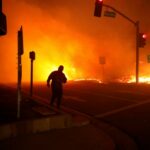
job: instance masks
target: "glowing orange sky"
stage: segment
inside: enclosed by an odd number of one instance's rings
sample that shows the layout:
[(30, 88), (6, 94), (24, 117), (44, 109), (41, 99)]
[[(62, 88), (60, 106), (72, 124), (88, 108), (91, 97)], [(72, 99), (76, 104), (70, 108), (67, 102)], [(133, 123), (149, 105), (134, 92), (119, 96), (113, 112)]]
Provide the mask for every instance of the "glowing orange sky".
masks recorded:
[[(22, 57), (23, 71), (23, 76), (22, 81), (25, 82), (30, 80), (30, 65), (29, 52), (34, 50), (36, 54), (36, 59), (34, 62), (34, 81), (46, 81), (50, 72), (55, 69), (62, 63), (65, 67), (64, 71), (69, 79), (88, 78), (102, 78), (102, 67), (99, 63), (99, 57), (103, 55), (106, 59), (106, 63), (103, 67), (104, 67), (105, 80), (110, 80), (123, 77), (121, 76), (129, 76), (135, 74), (135, 30), (134, 26), (119, 16), (115, 18), (107, 18), (105, 17), (97, 18), (93, 16), (94, 4), (95, 0), (83, 0), (82, 2), (78, 0), (73, 4), (69, 1), (61, 0), (57, 1), (57, 6), (56, 1), (52, 0), (51, 1), (45, 0), (43, 4), (41, 0), (3, 0), (3, 12), (7, 15), (8, 33), (6, 36), (0, 37), (0, 41), (2, 44), (0, 45), (1, 69), (0, 82), (13, 82), (17, 81), (17, 32), (22, 24), (23, 28), (24, 42), (24, 53)], [(131, 7), (126, 7), (136, 2), (134, 0), (130, 1), (125, 1), (115, 0), (114, 3), (108, 0), (104, 1), (112, 5), (126, 13), (132, 18), (142, 20), (141, 27), (147, 34), (149, 31), (148, 25), (150, 24), (135, 12), (140, 9), (141, 1), (137, 1), (137, 7), (135, 10)], [(140, 60), (141, 64), (140, 69), (142, 75), (150, 75), (150, 64), (147, 63), (146, 56), (148, 53), (149, 45), (148, 40), (145, 48), (140, 50), (145, 52), (140, 52), (141, 54)], [(149, 10), (145, 9), (146, 13)]]

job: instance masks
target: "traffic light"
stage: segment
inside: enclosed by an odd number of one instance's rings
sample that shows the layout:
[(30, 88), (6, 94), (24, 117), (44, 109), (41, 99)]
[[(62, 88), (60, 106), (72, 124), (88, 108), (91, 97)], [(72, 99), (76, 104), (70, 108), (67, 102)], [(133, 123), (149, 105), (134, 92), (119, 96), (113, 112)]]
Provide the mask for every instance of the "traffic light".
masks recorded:
[(103, 0), (96, 0), (95, 5), (94, 16), (99, 17), (101, 17), (102, 9), (103, 4)]
[(7, 25), (6, 16), (2, 11), (2, 0), (0, 0), (0, 36), (5, 35), (6, 35), (7, 31)]
[(138, 42), (138, 47), (139, 47), (143, 48), (146, 44), (146, 36), (147, 38), (146, 34), (142, 33), (139, 33)]

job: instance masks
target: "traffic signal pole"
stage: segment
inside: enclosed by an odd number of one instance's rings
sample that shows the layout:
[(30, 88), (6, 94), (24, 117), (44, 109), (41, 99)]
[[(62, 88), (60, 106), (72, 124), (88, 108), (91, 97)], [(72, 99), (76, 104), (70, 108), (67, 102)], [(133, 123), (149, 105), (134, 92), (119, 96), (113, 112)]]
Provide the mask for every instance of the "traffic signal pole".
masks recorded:
[(121, 12), (117, 10), (111, 6), (106, 4), (103, 4), (103, 6), (111, 9), (116, 12), (116, 13), (120, 15), (124, 18), (131, 22), (132, 24), (136, 25), (136, 22), (131, 19), (127, 16)]
[(135, 25), (136, 29), (136, 83), (139, 83), (139, 47), (138, 43), (139, 37), (139, 21), (137, 21)]
[(124, 18), (130, 22), (135, 26), (136, 30), (136, 83), (139, 83), (139, 47), (138, 43), (139, 33), (139, 21), (136, 21), (136, 22), (131, 19), (127, 16), (121, 12), (117, 10), (111, 6), (107, 5), (108, 4), (103, 4), (104, 7), (112, 9), (112, 10)]

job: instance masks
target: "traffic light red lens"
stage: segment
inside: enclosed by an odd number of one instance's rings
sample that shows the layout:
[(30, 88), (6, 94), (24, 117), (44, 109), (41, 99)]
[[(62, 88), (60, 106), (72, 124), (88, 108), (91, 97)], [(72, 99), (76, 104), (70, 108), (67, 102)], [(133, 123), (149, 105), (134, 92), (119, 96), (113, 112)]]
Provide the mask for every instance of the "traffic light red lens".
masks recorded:
[(146, 34), (143, 34), (142, 37), (145, 38), (147, 37)]

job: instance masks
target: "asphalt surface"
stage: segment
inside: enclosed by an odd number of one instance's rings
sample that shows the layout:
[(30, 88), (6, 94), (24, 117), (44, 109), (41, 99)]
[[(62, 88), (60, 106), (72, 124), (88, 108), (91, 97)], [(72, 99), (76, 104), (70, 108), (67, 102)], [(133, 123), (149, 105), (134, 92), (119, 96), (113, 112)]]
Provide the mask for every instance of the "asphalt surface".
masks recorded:
[(20, 109), (19, 114), (20, 112), (20, 118), (18, 119), (17, 115), (18, 111), (17, 102), (18, 104), (17, 95), (17, 90), (14, 88), (10, 88), (6, 86), (2, 85), (0, 85), (0, 126), (1, 124), (10, 123), (16, 121), (18, 121), (23, 120), (36, 118), (41, 117), (31, 109), (34, 104), (29, 101), (23, 95), (22, 101), (20, 105)]
[[(66, 104), (83, 112), (90, 113), (90, 115), (96, 116), (100, 121), (103, 121), (119, 129), (134, 139), (134, 140), (138, 146), (138, 148), (142, 150), (146, 150), (150, 149), (150, 142), (149, 138), (150, 132), (150, 98), (150, 85), (144, 84), (138, 84), (140, 85), (132, 84), (116, 84), (100, 85), (98, 88), (98, 85), (94, 84), (89, 87), (87, 86), (79, 85), (82, 86), (79, 91), (80, 95), (82, 95), (82, 96), (78, 96), (87, 101), (83, 103), (75, 102), (67, 104), (67, 102), (65, 102)], [(87, 91), (85, 94), (87, 96), (83, 97), (82, 91), (84, 92)]]
[[(119, 129), (128, 135), (133, 138), (136, 143), (141, 150), (146, 150), (150, 149), (150, 142), (149, 138), (150, 132), (150, 116), (149, 118), (150, 110), (150, 85), (146, 84), (138, 84), (140, 85), (132, 84), (118, 84), (114, 83), (108, 84), (101, 84), (94, 82), (86, 82), (83, 81), (71, 83), (65, 86), (63, 105), (74, 109), (95, 117), (101, 121), (103, 121)], [(44, 96), (47, 101), (49, 96), (49, 90), (45, 86), (41, 86), (35, 89), (35, 94), (37, 90), (43, 91), (42, 94), (38, 96)], [(45, 90), (45, 95), (44, 93)]]
[[(149, 118), (150, 110), (150, 85), (142, 84), (138, 85), (132, 84), (113, 84), (103, 85), (95, 83), (79, 82), (78, 83), (68, 84), (65, 88), (64, 94), (63, 105), (77, 110), (97, 118), (97, 119), (106, 123), (113, 127), (117, 128), (121, 131), (126, 134), (135, 141), (138, 146), (139, 150), (146, 150), (150, 149), (150, 143), (149, 139), (150, 131), (149, 126), (150, 128), (150, 116)], [(50, 92), (46, 86), (42, 84), (37, 84), (34, 89), (34, 93), (43, 98), (47, 103), (49, 102)], [(28, 87), (23, 87), (24, 90), (28, 91)], [(15, 115), (14, 110), (10, 113)], [(27, 113), (27, 110), (21, 114)], [(33, 114), (33, 116), (37, 114)], [(113, 134), (112, 136), (111, 138), (113, 138)], [(110, 136), (108, 132), (109, 137)], [(4, 101), (3, 104), (4, 106)]]
[(0, 149), (3, 150), (34, 150), (32, 149), (41, 150), (41, 149), (48, 150), (74, 150), (114, 150), (114, 146), (113, 143), (109, 137), (106, 137), (105, 133), (91, 125), (87, 125), (87, 126), (72, 128), (63, 129), (59, 129), (41, 133), (28, 135), (20, 137), (8, 139), (6, 140), (0, 141)]
[[(18, 131), (21, 131), (21, 134), (18, 135), (13, 137), (1, 139), (0, 142), (0, 149), (3, 150), (29, 150), (34, 149), (39, 150), (43, 149), (47, 150), (51, 149), (55, 150), (59, 149), (66, 150), (71, 150), (69, 149), (76, 150), (85, 150), (83, 149), (90, 150), (113, 150), (115, 149), (115, 145), (110, 137), (100, 129), (90, 124), (83, 125), (79, 125), (82, 123), (80, 118), (79, 116), (76, 120), (79, 126), (75, 127), (55, 129), (43, 132), (32, 133), (24, 134), (22, 134), (26, 132), (20, 130), (24, 129), (24, 126), (20, 127), (17, 124)], [(9, 88), (5, 86), (1, 85), (0, 88), (0, 132), (1, 130), (1, 126), (6, 126), (13, 123), (14, 124), (18, 122), (22, 122), (20, 125), (24, 122), (32, 120), (36, 118), (47, 118), (44, 116), (40, 115), (32, 109), (34, 107), (39, 105), (33, 101), (29, 101), (25, 95), (22, 95), (22, 100), (20, 108), (20, 118), (17, 118), (17, 94), (16, 89)], [(46, 116), (49, 117), (55, 117), (56, 113), (58, 117), (60, 112), (56, 112), (55, 115), (50, 116)], [(2, 132), (7, 134), (7, 130), (6, 132)]]

